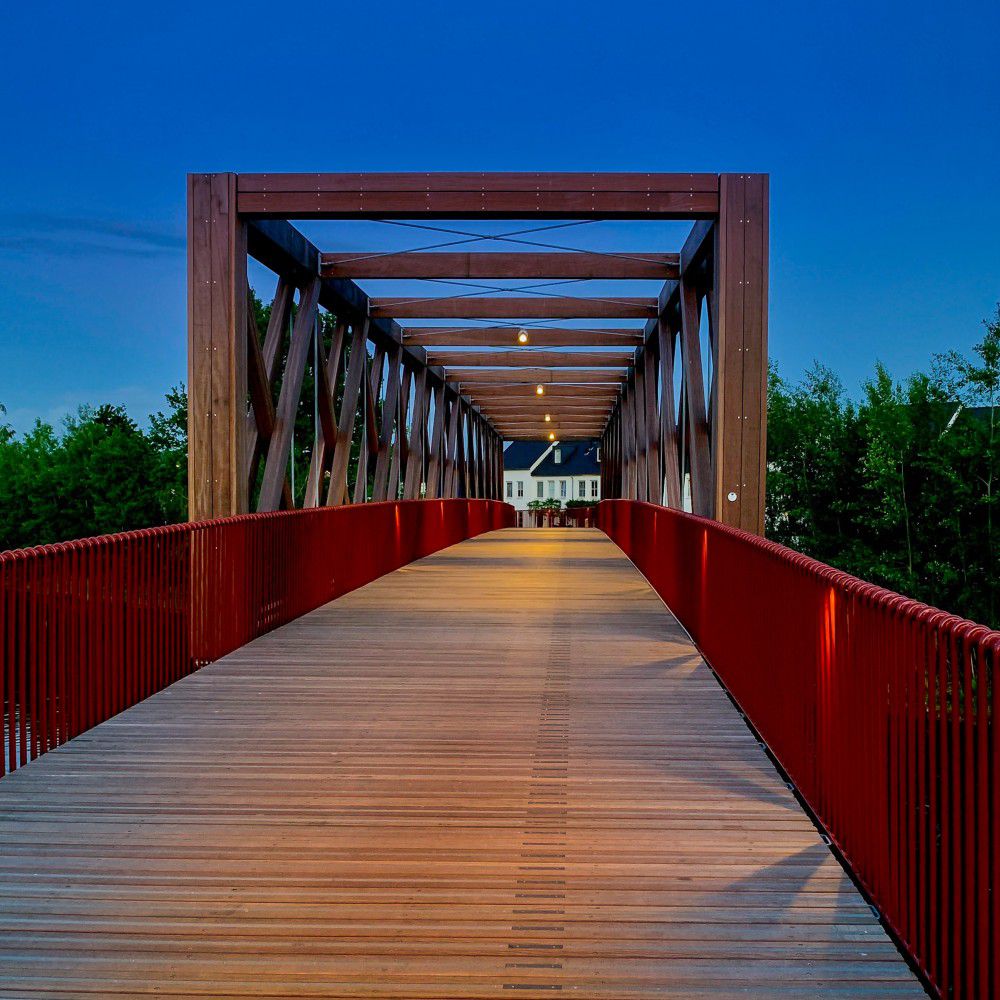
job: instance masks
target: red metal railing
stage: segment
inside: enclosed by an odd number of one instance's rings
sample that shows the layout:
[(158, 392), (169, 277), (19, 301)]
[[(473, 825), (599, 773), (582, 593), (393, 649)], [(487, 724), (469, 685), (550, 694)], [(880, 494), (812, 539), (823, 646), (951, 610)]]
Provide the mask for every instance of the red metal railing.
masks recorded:
[(262, 634), (411, 561), (472, 536), (513, 523), (513, 507), (496, 501), (450, 499), (386, 503), (253, 515), (165, 527), (0, 553), (0, 678), (3, 690), (4, 738), (0, 775), (16, 768)]
[(621, 500), (601, 503), (596, 523), (624, 550), (683, 624), (812, 809), (909, 954), (941, 996), (996, 996), (1000, 987), (1000, 793), (996, 717), (1000, 634), (876, 587), (778, 545), (710, 521), (649, 504)]

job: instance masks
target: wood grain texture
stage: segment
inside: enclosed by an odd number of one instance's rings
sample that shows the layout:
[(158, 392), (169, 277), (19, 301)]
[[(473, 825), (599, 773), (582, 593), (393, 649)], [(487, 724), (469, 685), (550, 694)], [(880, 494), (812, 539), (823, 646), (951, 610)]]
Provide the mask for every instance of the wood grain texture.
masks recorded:
[(602, 298), (564, 297), (541, 295), (530, 297), (485, 297), (456, 295), (448, 297), (418, 298), (402, 296), (373, 298), (371, 302), (371, 316), (382, 318), (460, 319), (479, 318), (506, 319), (554, 319), (651, 318), (656, 315), (657, 300), (646, 297), (620, 296)]
[[(409, 346), (439, 347), (444, 346), (477, 348), (488, 347), (514, 347), (518, 345), (517, 339), (520, 328), (515, 325), (476, 328), (462, 327), (406, 327), (403, 332), (403, 343)], [(528, 344), (534, 347), (592, 347), (597, 346), (634, 347), (642, 344), (643, 334), (641, 329), (619, 328), (591, 329), (578, 330), (566, 327), (540, 327), (532, 325), (524, 328), (529, 337)]]
[(512, 529), (479, 537), (410, 565), (251, 643), (0, 781), (0, 996), (328, 997), (581, 997), (920, 997), (921, 989), (676, 622), (634, 568), (602, 533), (590, 529)]
[(478, 278), (501, 279), (540, 278), (602, 279), (666, 279), (679, 277), (679, 254), (641, 251), (603, 252), (462, 252), (366, 251), (347, 253), (323, 253), (321, 257), (321, 276), (328, 277), (403, 279), (412, 278)]

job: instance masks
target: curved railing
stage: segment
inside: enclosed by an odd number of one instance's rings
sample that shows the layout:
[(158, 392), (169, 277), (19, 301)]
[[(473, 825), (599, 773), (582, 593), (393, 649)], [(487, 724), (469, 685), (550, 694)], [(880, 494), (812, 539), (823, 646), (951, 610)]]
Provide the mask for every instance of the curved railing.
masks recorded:
[(865, 582), (781, 546), (711, 521), (649, 504), (622, 500), (601, 503), (596, 523), (623, 549), (682, 623), (806, 801), (896, 936), (933, 987), (945, 996), (994, 996), (1000, 987), (1000, 787), (996, 716), (1000, 634)]
[(11, 771), (258, 636), (411, 561), (472, 536), (513, 523), (513, 508), (497, 501), (448, 499), (392, 502), (251, 515), (163, 527), (0, 553), (0, 660), (4, 713), (4, 738), (0, 772)]

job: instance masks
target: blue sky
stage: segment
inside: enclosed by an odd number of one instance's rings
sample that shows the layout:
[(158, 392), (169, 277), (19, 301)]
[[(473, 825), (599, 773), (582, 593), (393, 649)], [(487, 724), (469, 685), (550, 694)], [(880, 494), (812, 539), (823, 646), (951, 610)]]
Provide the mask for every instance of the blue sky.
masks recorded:
[[(1000, 76), (996, 54), (1000, 17), (996, 3), (680, 4), (646, 3), (404, 3), (268, 5), (246, 2), (201, 4), (9, 4), (2, 16), (4, 57), (0, 62), (0, 113), (5, 141), (0, 170), (0, 399), (17, 429), (65, 414), (85, 402), (123, 402), (137, 418), (159, 407), (165, 389), (186, 376), (185, 173), (197, 170), (747, 170), (771, 173), (771, 354), (790, 377), (819, 359), (839, 372), (852, 391), (880, 358), (900, 377), (926, 364), (934, 351), (971, 346), (1000, 296)], [(331, 225), (313, 233), (326, 249), (367, 249), (376, 235)], [(620, 242), (650, 250), (649, 237), (625, 228)]]

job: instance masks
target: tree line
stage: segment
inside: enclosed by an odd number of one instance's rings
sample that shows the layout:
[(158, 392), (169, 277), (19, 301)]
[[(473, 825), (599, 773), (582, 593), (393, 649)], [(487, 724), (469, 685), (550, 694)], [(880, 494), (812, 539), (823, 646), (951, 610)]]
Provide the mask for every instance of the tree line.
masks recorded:
[(836, 374), (819, 364), (796, 382), (787, 381), (773, 368), (770, 374), (768, 411), (768, 462), (766, 532), (769, 537), (845, 571), (927, 603), (992, 626), (1000, 626), (998, 611), (996, 539), (1000, 482), (1000, 306), (995, 316), (984, 322), (984, 334), (969, 358), (954, 351), (935, 355), (927, 372), (917, 372), (900, 384), (879, 364), (856, 401), (849, 398)]
[[(819, 364), (793, 382), (772, 368), (769, 379), (767, 536), (862, 578), (989, 625), (999, 626), (996, 543), (1000, 482), (1000, 306), (969, 357), (953, 351), (936, 355), (927, 369), (899, 383), (880, 363), (855, 400), (831, 370)], [(84, 407), (58, 429), (40, 420), (26, 434), (16, 435), (0, 416), (0, 550), (180, 521), (186, 517), (186, 396), (183, 386), (168, 391), (164, 406), (143, 428), (119, 406)], [(312, 364), (306, 370), (296, 426), (295, 470), (297, 502), (301, 502), (315, 429), (312, 401)], [(333, 317), (324, 317), (318, 340), (327, 348), (333, 333)], [(259, 330), (266, 329), (269, 307), (254, 301)], [(350, 478), (355, 478), (361, 440), (354, 441)], [(343, 365), (336, 390), (339, 403), (343, 382)]]

